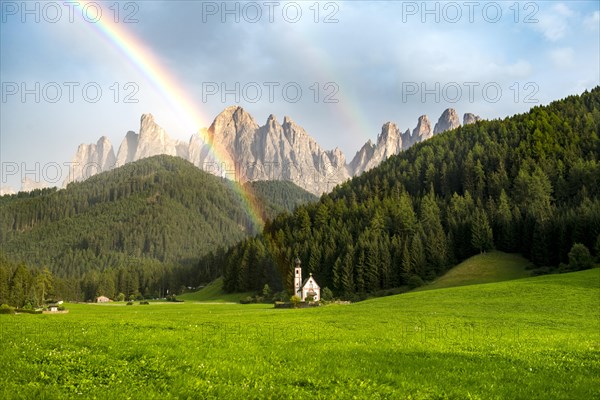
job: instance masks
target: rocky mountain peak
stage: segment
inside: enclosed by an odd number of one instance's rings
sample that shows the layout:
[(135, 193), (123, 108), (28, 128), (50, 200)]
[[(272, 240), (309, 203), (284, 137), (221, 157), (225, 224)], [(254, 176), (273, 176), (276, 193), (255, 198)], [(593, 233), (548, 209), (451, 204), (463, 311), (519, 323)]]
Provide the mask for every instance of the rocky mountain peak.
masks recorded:
[(427, 115), (421, 115), (418, 120), (417, 125), (412, 133), (413, 140), (420, 138), (416, 141), (426, 140), (432, 136), (432, 132), (431, 123)]
[(381, 133), (378, 137), (378, 144), (383, 141), (396, 140), (400, 135), (399, 129), (397, 127), (395, 123), (391, 122), (386, 122), (382, 127)]
[(154, 116), (150, 113), (143, 113), (140, 119), (140, 123), (143, 124), (144, 124), (145, 121), (149, 123), (153, 123), (154, 121)]
[(76, 181), (84, 180), (98, 173), (110, 170), (116, 166), (116, 159), (112, 145), (110, 141), (106, 136), (102, 136), (95, 144), (80, 144), (72, 160), (70, 167), (69, 175), (65, 183)]
[(482, 120), (481, 119), (480, 117), (471, 113), (465, 113), (463, 117), (463, 124), (464, 126), (475, 123), (478, 121)]
[(272, 114), (270, 114), (268, 118), (265, 126), (269, 128), (270, 129), (276, 129), (281, 126), (277, 120), (276, 116)]
[[(288, 116), (284, 117), (281, 125), (274, 114), (269, 115), (264, 126), (259, 126), (250, 114), (238, 106), (231, 106), (224, 109), (214, 120), (209, 129), (203, 129), (185, 142), (172, 139), (162, 127), (157, 124), (152, 114), (143, 114), (140, 119), (139, 133), (127, 132), (115, 157), (112, 145), (106, 136), (101, 137), (96, 144), (83, 144), (79, 146), (73, 159), (75, 167), (68, 182), (85, 179), (91, 175), (147, 157), (162, 154), (178, 156), (211, 173), (244, 182), (250, 180), (289, 180), (315, 194), (320, 195), (353, 176), (375, 167), (388, 158), (411, 146), (447, 129), (452, 129), (460, 125), (454, 109), (445, 110), (433, 131), (429, 118), (425, 115), (419, 117), (415, 130), (402, 133), (394, 122), (387, 122), (383, 125), (375, 143), (369, 138), (348, 165), (341, 149), (325, 150), (299, 125)], [(479, 118), (471, 114), (465, 114), (465, 125)]]
[(460, 121), (457, 113), (454, 109), (450, 108), (445, 110), (439, 119), (435, 126), (433, 133), (435, 135), (441, 133), (445, 131), (454, 129), (460, 126)]

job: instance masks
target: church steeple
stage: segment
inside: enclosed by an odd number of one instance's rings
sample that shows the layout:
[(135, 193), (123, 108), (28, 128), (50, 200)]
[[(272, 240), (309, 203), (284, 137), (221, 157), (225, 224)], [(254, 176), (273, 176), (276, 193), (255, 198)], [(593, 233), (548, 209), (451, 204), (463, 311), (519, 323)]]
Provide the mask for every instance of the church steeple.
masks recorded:
[(301, 260), (297, 257), (294, 262), (295, 263), (294, 274), (294, 295), (296, 295), (300, 297), (302, 297), (301, 289), (302, 281), (302, 279)]

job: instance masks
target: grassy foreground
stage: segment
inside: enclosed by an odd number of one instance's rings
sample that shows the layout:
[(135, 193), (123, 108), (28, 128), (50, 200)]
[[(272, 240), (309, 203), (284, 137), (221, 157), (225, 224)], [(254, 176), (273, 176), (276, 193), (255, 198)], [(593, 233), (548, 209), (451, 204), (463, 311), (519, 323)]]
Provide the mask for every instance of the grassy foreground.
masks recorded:
[(343, 398), (376, 399), (382, 398), (437, 399), (592, 399), (600, 394), (600, 268), (571, 274), (544, 276), (504, 282), (411, 293), (371, 300), (348, 306), (341, 305), (299, 310), (274, 309), (267, 305), (209, 304), (153, 304), (144, 306), (69, 305), (71, 313), (63, 315), (0, 315), (1, 354), (0, 398), (99, 398), (156, 398)]

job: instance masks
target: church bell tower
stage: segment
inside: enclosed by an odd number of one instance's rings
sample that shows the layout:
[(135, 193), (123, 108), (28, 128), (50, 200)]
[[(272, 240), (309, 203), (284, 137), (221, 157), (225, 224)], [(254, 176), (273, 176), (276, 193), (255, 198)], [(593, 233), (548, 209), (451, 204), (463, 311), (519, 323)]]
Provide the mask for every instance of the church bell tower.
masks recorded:
[(295, 263), (294, 274), (294, 295), (298, 295), (296, 296), (302, 297), (301, 291), (302, 279), (301, 260), (297, 257), (294, 262)]

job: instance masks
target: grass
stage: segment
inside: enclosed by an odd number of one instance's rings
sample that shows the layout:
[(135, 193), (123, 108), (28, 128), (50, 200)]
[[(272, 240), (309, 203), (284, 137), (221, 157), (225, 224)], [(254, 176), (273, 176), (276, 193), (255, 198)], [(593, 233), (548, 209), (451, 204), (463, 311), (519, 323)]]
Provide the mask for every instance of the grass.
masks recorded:
[(240, 299), (253, 295), (253, 292), (243, 293), (226, 293), (223, 289), (223, 279), (219, 278), (197, 292), (187, 293), (177, 296), (178, 299), (187, 301), (204, 302), (239, 303)]
[(530, 269), (532, 265), (529, 261), (520, 255), (516, 254), (511, 254), (498, 251), (493, 251), (474, 256), (464, 261), (430, 284), (417, 288), (416, 291), (428, 290), (487, 283), (499, 282), (522, 278), (530, 276)]
[(207, 304), (190, 303), (138, 306), (69, 305), (69, 315), (0, 315), (1, 353), (0, 398), (88, 399), (137, 398), (157, 399), (188, 398), (264, 398), (453, 399), (592, 399), (600, 394), (600, 269), (557, 275), (551, 275), (494, 283), (409, 293), (370, 300), (346, 306), (334, 305), (311, 309), (274, 309), (271, 305)]

